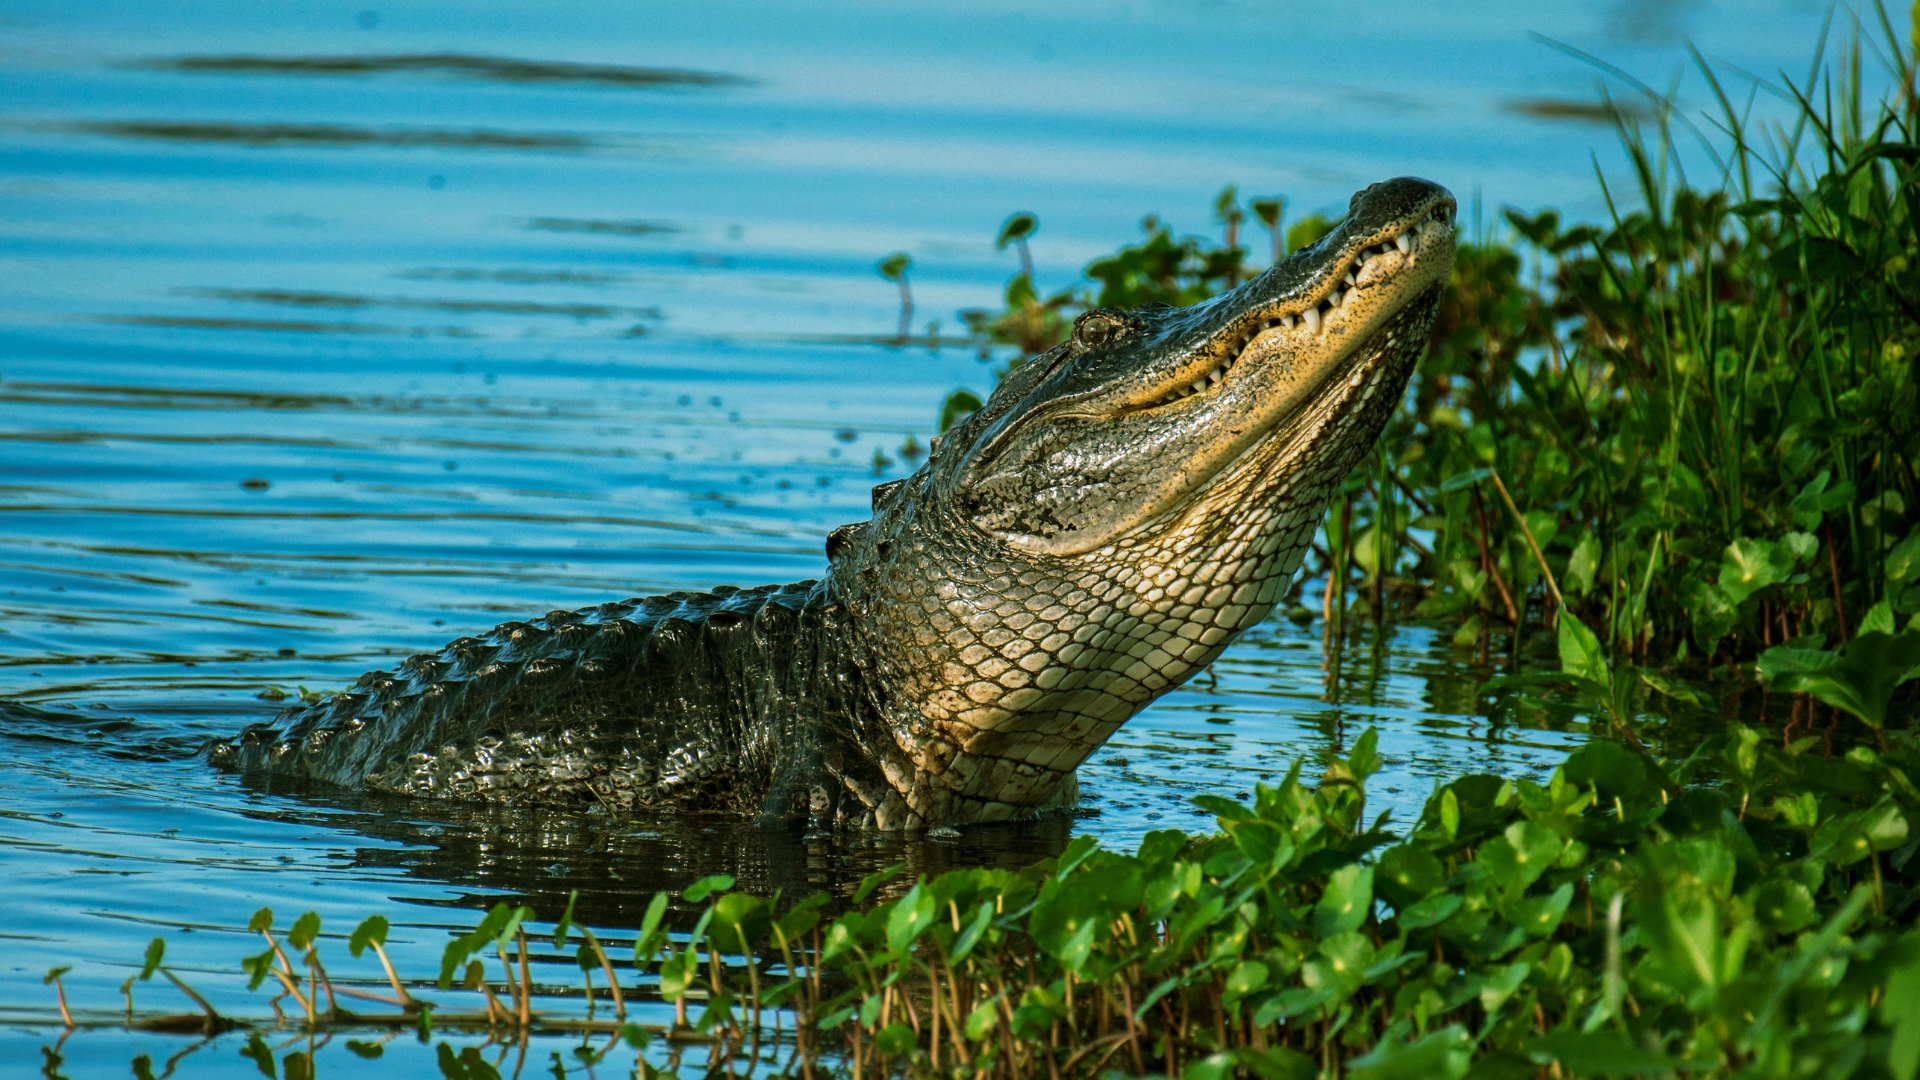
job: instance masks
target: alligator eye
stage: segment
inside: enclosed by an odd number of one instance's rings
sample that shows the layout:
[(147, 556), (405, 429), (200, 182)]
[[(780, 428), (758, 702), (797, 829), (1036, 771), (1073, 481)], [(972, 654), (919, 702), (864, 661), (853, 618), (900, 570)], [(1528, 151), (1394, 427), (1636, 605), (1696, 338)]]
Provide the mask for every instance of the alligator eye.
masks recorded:
[(1138, 327), (1126, 314), (1113, 309), (1098, 308), (1090, 310), (1077, 317), (1074, 324), (1073, 338), (1089, 349), (1107, 344), (1134, 331)]

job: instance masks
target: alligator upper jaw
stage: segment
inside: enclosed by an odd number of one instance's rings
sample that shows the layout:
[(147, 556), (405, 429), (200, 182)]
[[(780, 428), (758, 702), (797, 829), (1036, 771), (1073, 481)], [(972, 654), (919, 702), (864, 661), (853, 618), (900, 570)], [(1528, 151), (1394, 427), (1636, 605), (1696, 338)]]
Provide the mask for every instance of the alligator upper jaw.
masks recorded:
[[(1309, 392), (1340, 368), (1342, 361), (1368, 350), (1389, 321), (1448, 272), (1453, 252), (1452, 200), (1447, 198), (1418, 220), (1384, 230), (1378, 239), (1368, 236), (1349, 253), (1343, 244), (1306, 285), (1273, 299), (1257, 299), (1245, 305), (1245, 312), (1186, 361), (1151, 383), (1121, 408), (1127, 412), (1181, 407), (1186, 400), (1219, 389), (1235, 374), (1262, 366), (1296, 369), (1308, 378), (1285, 380)], [(1250, 404), (1262, 411), (1284, 415), (1299, 395), (1289, 395), (1281, 400)], [(1245, 388), (1236, 385), (1217, 396), (1245, 396)], [(1255, 290), (1261, 284), (1257, 279), (1244, 288)], [(1246, 377), (1257, 382), (1258, 373)]]

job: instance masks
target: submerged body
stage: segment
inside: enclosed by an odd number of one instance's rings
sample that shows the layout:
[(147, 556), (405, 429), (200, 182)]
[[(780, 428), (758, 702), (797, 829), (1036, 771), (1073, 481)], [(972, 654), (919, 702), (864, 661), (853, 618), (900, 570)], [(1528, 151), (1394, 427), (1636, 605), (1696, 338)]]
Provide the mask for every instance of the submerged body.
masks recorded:
[(286, 713), (210, 750), (216, 764), (409, 794), (722, 814), (895, 829), (1010, 819), (1073, 800), (1075, 769), (1131, 715), (1214, 660), (1236, 635), (1262, 620), (1299, 566), (1333, 491), (1376, 440), (1425, 344), (1453, 252), (1452, 197), (1429, 182), (1402, 177), (1356, 194), (1346, 221), (1326, 237), (1233, 291), (1192, 307), (1086, 312), (1068, 341), (1011, 373), (981, 410), (938, 441), (916, 474), (875, 488), (872, 520), (834, 531), (822, 581), (645, 598), (510, 624), (362, 678), (351, 691)]

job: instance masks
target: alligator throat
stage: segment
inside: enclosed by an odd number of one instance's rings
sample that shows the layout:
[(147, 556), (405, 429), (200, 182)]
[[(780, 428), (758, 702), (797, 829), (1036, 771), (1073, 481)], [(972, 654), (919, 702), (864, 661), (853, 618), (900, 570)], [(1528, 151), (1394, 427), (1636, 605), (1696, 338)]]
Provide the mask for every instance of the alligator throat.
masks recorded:
[(630, 600), (513, 623), (362, 677), (353, 688), (211, 745), (210, 758), (222, 767), (400, 793), (546, 805), (606, 804), (626, 812), (711, 813), (835, 826), (907, 829), (1017, 818), (1073, 801), (1075, 769), (1129, 717), (1216, 659), (1236, 635), (1261, 621), (1297, 570), (1336, 486), (1371, 450), (1424, 347), (1453, 256), (1453, 199), (1439, 185), (1403, 177), (1358, 192), (1339, 228), (1233, 291), (1192, 307), (1087, 311), (1067, 341), (1010, 373), (981, 410), (939, 440), (917, 473), (874, 489), (872, 519), (834, 530), (822, 581)]

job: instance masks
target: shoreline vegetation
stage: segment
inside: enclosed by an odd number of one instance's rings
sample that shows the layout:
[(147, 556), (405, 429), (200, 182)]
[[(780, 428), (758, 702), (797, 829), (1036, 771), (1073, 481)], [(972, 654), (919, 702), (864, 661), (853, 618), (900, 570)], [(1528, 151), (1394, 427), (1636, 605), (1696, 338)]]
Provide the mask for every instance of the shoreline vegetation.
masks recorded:
[[(1132, 855), (1106, 851), (1090, 836), (1021, 871), (968, 869), (910, 881), (882, 871), (847, 896), (752, 897), (719, 875), (654, 899), (638, 929), (596, 935), (566, 914), (534, 933), (534, 911), (505, 901), (447, 942), (437, 977), (404, 979), (387, 957), (384, 917), (326, 938), (313, 912), (282, 930), (263, 908), (247, 927), (266, 946), (232, 975), (270, 993), (271, 1020), (223, 1017), (172, 967), (158, 937), (124, 987), (126, 1010), (68, 1010), (60, 967), (45, 977), (67, 1031), (104, 1026), (203, 1035), (238, 1029), (258, 1066), (299, 1075), (315, 1075), (314, 1049), (338, 1033), (364, 1059), (397, 1037), (484, 1036), (484, 1046), (436, 1047), (446, 1077), (519, 1075), (532, 1035), (577, 1034), (584, 1042), (552, 1075), (616, 1066), (646, 1078), (697, 1068), (710, 1075), (1476, 1080), (1600, 1077), (1920, 1077), (1920, 758), (1908, 681), (1920, 657), (1920, 122), (1912, 49), (1877, 7), (1879, 37), (1858, 34), (1836, 63), (1741, 98), (1696, 54), (1718, 110), (1696, 124), (1651, 90), (1654, 136), (1622, 120), (1633, 190), (1608, 189), (1609, 223), (1567, 226), (1551, 211), (1502, 213), (1512, 235), (1464, 241), (1434, 344), (1372, 464), (1348, 479), (1325, 526), (1330, 648), (1359, 617), (1439, 620), (1464, 648), (1531, 635), (1557, 646), (1559, 670), (1495, 678), (1488, 691), (1575, 701), (1594, 735), (1543, 783), (1475, 774), (1440, 784), (1410, 825), (1368, 813), (1366, 782), (1381, 762), (1372, 730), (1312, 779), (1299, 766), (1246, 803), (1202, 795), (1213, 833), (1151, 832)], [(1249, 209), (1279, 257), (1325, 233), (1324, 219), (1286, 220), (1281, 199), (1240, 200), (1230, 187), (1216, 205), (1222, 245), (1146, 220), (1145, 239), (1087, 267), (1090, 284), (1039, 295), (1027, 247), (1039, 223), (1017, 214), (1000, 233), (1022, 259), (1001, 311), (968, 313), (974, 335), (1037, 355), (1086, 307), (1197, 302), (1255, 273), (1240, 242)], [(1792, 708), (1787, 725), (1731, 723), (1682, 677), (1758, 682)], [(1717, 732), (1687, 739), (1642, 717), (1649, 694), (1664, 695)], [(1682, 175), (1674, 144), (1696, 137), (1720, 171), (1705, 187)], [(1796, 107), (1789, 123), (1748, 126), (1754, 94), (1780, 95)], [(1860, 73), (1875, 55), (1895, 69), (1889, 98), (1870, 103)], [(181, 994), (197, 1011), (175, 1016), (135, 1011), (135, 995)], [(980, 402), (958, 391), (942, 407), (942, 429)], [(885, 267), (911, 316), (905, 256)], [(44, 1051), (54, 1076), (65, 1036)]]
[[(225, 1018), (165, 964), (166, 941), (156, 937), (126, 985), (127, 1015), (90, 1024), (203, 1035), (248, 1028), (247, 1054), (273, 1076), (266, 1031), (295, 1036), (287, 1074), (313, 1075), (313, 1038), (373, 1033), (346, 1046), (371, 1058), (393, 1037), (484, 1033), (496, 1059), (442, 1040), (437, 1049), (446, 1076), (497, 1077), (532, 1035), (579, 1035), (575, 1068), (632, 1062), (642, 1080), (700, 1066), (707, 1075), (1033, 1077), (1492, 1080), (1582, 1076), (1915, 1077), (1920, 1064), (1920, 869), (1910, 823), (1920, 810), (1920, 751), (1907, 733), (1892, 733), (1893, 749), (1821, 756), (1814, 735), (1787, 743), (1738, 724), (1684, 761), (1661, 761), (1620, 741), (1597, 739), (1576, 750), (1545, 784), (1473, 774), (1439, 786), (1404, 836), (1367, 812), (1366, 783), (1380, 761), (1371, 729), (1310, 785), (1297, 765), (1248, 804), (1202, 795), (1216, 833), (1151, 832), (1134, 855), (1103, 851), (1091, 836), (1022, 871), (966, 869), (905, 883), (883, 870), (848, 897), (755, 898), (720, 875), (654, 898), (638, 931), (601, 938), (564, 915), (535, 936), (532, 910), (502, 901), (472, 930), (447, 941), (437, 979), (402, 979), (382, 949), (390, 924), (374, 915), (347, 935), (348, 963), (310, 912), (281, 932), (265, 908), (247, 926), (267, 947), (239, 964), (252, 987), (271, 990), (274, 1021)], [(200, 1011), (135, 1019), (133, 989), (159, 973)], [(628, 1009), (670, 1007), (672, 1023), (629, 1022)], [(583, 1017), (570, 987), (576, 965), (588, 1008)]]

